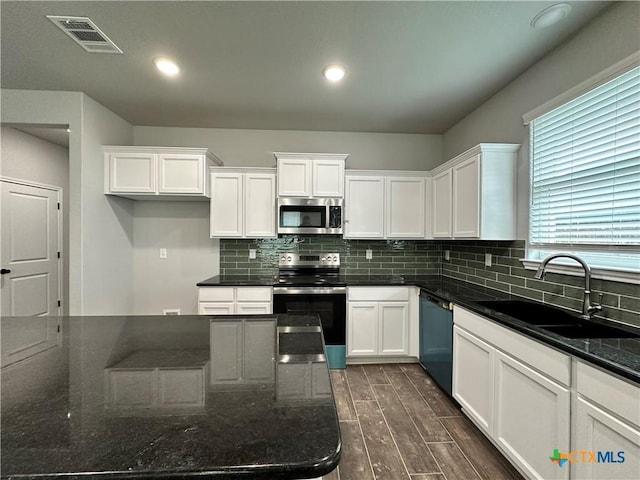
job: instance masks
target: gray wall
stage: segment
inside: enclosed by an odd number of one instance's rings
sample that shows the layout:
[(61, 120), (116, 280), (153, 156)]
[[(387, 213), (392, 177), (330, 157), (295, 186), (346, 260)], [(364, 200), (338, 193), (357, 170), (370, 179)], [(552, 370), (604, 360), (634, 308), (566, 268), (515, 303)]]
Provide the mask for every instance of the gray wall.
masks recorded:
[[(219, 273), (219, 241), (209, 238), (209, 202), (185, 202), (139, 201), (134, 204), (133, 230), (134, 234), (133, 265), (133, 280), (134, 314), (162, 314), (162, 310), (179, 308), (182, 314), (197, 314), (197, 290), (195, 283)], [(159, 253), (160, 248), (167, 248), (167, 259), (160, 259)]]
[(103, 163), (102, 144), (133, 144), (131, 125), (82, 93), (74, 92), (15, 90), (2, 89), (1, 94), (1, 123), (70, 127), (69, 140), (69, 270), (69, 311), (72, 315), (129, 314), (133, 306), (132, 287), (132, 254), (133, 218), (131, 201), (123, 199), (108, 199), (103, 192)]
[(178, 146), (207, 147), (223, 161), (226, 166), (240, 166), (275, 167), (274, 151), (313, 153), (344, 153), (349, 154), (346, 164), (347, 168), (355, 169), (394, 170), (429, 170), (443, 162), (442, 147), (442, 137), (437, 135), (361, 133), (345, 132), (328, 132), (199, 128), (180, 128), (135, 126), (133, 130), (135, 145)]
[(528, 219), (529, 172), (528, 128), (523, 125), (522, 115), (598, 73), (640, 49), (640, 2), (620, 2), (595, 19), (563, 45), (553, 51), (482, 105), (446, 132), (443, 138), (444, 159), (449, 159), (481, 142), (522, 143), (518, 168), (518, 238), (527, 239)]
[(62, 188), (62, 208), (63, 232), (62, 261), (63, 268), (62, 277), (62, 310), (65, 315), (69, 310), (69, 292), (68, 288), (69, 266), (69, 153), (67, 148), (33, 136), (24, 132), (8, 127), (1, 127), (0, 132), (1, 157), (0, 162), (0, 176), (58, 187)]

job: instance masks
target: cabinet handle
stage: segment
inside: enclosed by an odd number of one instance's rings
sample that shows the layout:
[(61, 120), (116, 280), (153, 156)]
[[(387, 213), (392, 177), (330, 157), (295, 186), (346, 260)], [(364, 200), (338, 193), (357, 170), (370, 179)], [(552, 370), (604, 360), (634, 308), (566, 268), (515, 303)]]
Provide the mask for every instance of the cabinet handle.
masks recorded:
[(11, 270), (10, 269), (6, 269), (2, 268), (1, 270), (0, 268), (0, 274), (4, 275), (5, 274), (11, 273)]

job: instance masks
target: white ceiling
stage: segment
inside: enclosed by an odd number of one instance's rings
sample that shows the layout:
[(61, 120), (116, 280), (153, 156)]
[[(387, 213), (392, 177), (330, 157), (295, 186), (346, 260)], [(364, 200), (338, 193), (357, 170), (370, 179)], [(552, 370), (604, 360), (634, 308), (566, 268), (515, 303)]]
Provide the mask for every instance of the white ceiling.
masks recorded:
[[(294, 2), (290, 1), (226, 2), (115, 2), (1, 1), (1, 83), (3, 88), (83, 91), (134, 125), (412, 133), (442, 133), (566, 39), (613, 2), (572, 1), (572, 14), (561, 23), (543, 30), (530, 29), (530, 20), (543, 9), (557, 2), (540, 1), (456, 2)], [(44, 15), (88, 16), (124, 51), (123, 55), (86, 53), (51, 22)], [(153, 70), (152, 59), (160, 54), (177, 58), (184, 71), (178, 78), (166, 79)], [(320, 77), (323, 66), (336, 62), (347, 64), (348, 74), (341, 85), (328, 84)]]

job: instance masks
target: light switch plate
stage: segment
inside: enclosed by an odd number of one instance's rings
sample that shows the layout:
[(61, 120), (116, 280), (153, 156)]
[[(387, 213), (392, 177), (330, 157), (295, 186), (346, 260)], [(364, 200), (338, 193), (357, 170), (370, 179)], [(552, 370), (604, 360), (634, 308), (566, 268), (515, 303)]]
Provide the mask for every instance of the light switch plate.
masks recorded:
[(249, 259), (256, 259), (257, 255), (256, 253), (256, 249), (249, 249)]
[(485, 266), (492, 266), (492, 254), (490, 253), (485, 253)]
[(450, 260), (450, 252), (449, 250), (445, 250), (444, 253), (444, 260), (446, 260), (446, 261)]
[(366, 258), (367, 260), (371, 260), (372, 258), (372, 250), (370, 249), (366, 249), (365, 255), (366, 253)]
[(161, 248), (160, 251), (160, 258), (162, 259), (166, 259), (167, 257), (167, 249), (165, 248)]

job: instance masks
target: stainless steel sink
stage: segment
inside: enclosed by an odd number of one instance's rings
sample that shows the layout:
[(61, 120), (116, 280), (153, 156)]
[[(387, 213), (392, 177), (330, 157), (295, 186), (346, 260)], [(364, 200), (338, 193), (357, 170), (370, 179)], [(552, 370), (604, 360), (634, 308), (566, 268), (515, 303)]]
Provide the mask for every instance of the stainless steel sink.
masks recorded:
[(492, 300), (490, 301), (478, 301), (477, 304), (553, 333), (569, 338), (640, 338), (640, 333), (631, 329), (626, 329), (582, 319), (576, 314), (545, 304), (521, 300)]

